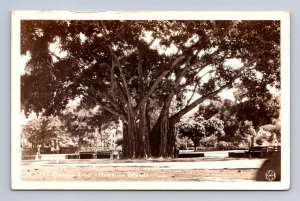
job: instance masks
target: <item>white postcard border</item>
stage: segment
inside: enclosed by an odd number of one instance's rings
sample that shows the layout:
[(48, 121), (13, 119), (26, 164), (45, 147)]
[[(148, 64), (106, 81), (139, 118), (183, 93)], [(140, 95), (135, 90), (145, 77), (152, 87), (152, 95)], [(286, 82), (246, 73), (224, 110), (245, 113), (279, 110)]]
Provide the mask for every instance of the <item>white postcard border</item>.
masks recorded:
[[(12, 24), (11, 29), (12, 33), (11, 44), (11, 143), (11, 175), (12, 189), (37, 190), (41, 189), (76, 190), (172, 190), (286, 190), (290, 188), (290, 17), (289, 13), (280, 11), (112, 11), (108, 12), (88, 11), (79, 11), (75, 12), (69, 11), (12, 11)], [(281, 119), (282, 123), (281, 128), (282, 133), (281, 170), (281, 182), (251, 182), (247, 181), (237, 182), (116, 182), (45, 182), (25, 182), (21, 180), (21, 172), (20, 135), (21, 131), (20, 122), (20, 73), (17, 65), (20, 58), (20, 21), (27, 19), (46, 19), (93, 20), (147, 20), (151, 19), (156, 20), (229, 20), (281, 20)]]

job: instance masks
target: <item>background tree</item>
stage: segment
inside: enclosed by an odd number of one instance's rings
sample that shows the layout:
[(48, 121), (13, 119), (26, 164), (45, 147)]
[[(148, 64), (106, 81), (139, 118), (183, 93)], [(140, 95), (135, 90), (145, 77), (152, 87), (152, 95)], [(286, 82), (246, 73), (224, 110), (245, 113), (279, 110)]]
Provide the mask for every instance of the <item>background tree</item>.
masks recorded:
[(57, 140), (61, 143), (61, 146), (63, 143), (67, 143), (68, 139), (67, 138), (64, 134), (66, 134), (63, 124), (61, 122), (58, 117), (38, 117), (28, 122), (23, 128), (22, 132), (24, 136), (24, 137), (28, 139), (28, 141), (32, 143), (33, 147), (35, 147), (38, 145), (45, 146), (52, 146), (55, 148), (57, 147), (51, 143), (54, 140), (56, 144)]
[(206, 120), (205, 123), (205, 129), (208, 136), (213, 135), (217, 137), (217, 139), (219, 139), (223, 136), (225, 135), (224, 128), (224, 122), (220, 119), (220, 115), (216, 115), (212, 117), (211, 118)]
[(187, 137), (192, 140), (194, 148), (195, 153), (198, 146), (199, 148), (199, 141), (206, 136), (204, 121), (204, 118), (200, 117), (196, 120), (190, 119), (188, 121), (179, 123), (178, 128), (179, 134), (183, 137)]
[(255, 142), (259, 145), (270, 145), (275, 146), (280, 144), (281, 142), (281, 127), (279, 122), (274, 123), (276, 124), (269, 124), (261, 126), (259, 130), (255, 139)]
[(248, 128), (250, 126), (246, 125), (250, 122), (254, 129), (258, 132), (262, 126), (270, 124), (275, 126), (279, 120), (280, 104), (280, 100), (277, 94), (271, 94), (269, 90), (266, 93), (268, 98), (262, 100), (261, 96), (256, 97), (254, 96), (250, 99), (242, 100), (246, 97), (239, 97), (237, 94), (241, 92), (238, 89), (235, 93), (236, 100), (234, 101), (218, 98), (208, 101), (204, 104), (199, 104), (198, 114), (202, 115), (206, 118), (210, 118), (215, 115), (219, 115), (219, 117), (224, 123), (224, 129), (225, 135), (217, 139), (220, 141), (224, 141), (232, 143), (235, 145), (237, 145), (246, 139), (244, 133)]
[(254, 140), (256, 136), (256, 132), (253, 125), (251, 121), (247, 121), (242, 122), (242, 124), (238, 132), (239, 132), (239, 136), (241, 136), (242, 140), (246, 146), (251, 147), (255, 146), (254, 145)]
[[(26, 114), (32, 111), (46, 115), (56, 114), (63, 110), (70, 101), (79, 98), (81, 103), (93, 108), (99, 105), (99, 110), (108, 112), (123, 121), (124, 125), (123, 139), (124, 145), (124, 153), (126, 157), (172, 156), (172, 152), (175, 141), (175, 126), (183, 116), (204, 101), (212, 98), (225, 89), (235, 86), (247, 89), (245, 94), (260, 96), (264, 97), (268, 85), (280, 88), (280, 21), (206, 21), (194, 20), (182, 21), (132, 21), (86, 21), (74, 20), (68, 21), (40, 20), (23, 20), (21, 24), (21, 54), (31, 57), (21, 78), (21, 96), (22, 108)], [(195, 99), (185, 96), (189, 91), (201, 95)], [(152, 119), (153, 107), (158, 107), (159, 111), (156, 119)], [(175, 111), (169, 111), (175, 99), (178, 104)], [(239, 61), (240, 65), (232, 65), (230, 61)]]
[(224, 133), (223, 129), (224, 129), (223, 121), (218, 118), (218, 116), (214, 116), (209, 119), (205, 119), (202, 115), (197, 117), (191, 117), (182, 122), (181, 121), (178, 125), (178, 131), (181, 136), (187, 137), (193, 141), (194, 147), (194, 151), (196, 151), (196, 148), (200, 145), (199, 143), (203, 138), (212, 136), (216, 136), (217, 138), (225, 134)]
[[(101, 111), (98, 107), (91, 108), (79, 103), (72, 103), (65, 109), (61, 112), (60, 117), (65, 127), (67, 132), (71, 134), (71, 136), (78, 138), (77, 144), (80, 150), (94, 149), (92, 150), (98, 149), (97, 144), (99, 140), (101, 144), (106, 145), (108, 140), (109, 135), (106, 131), (107, 127), (112, 128), (111, 123), (116, 121), (115, 117), (105, 111)], [(116, 132), (115, 129), (111, 132)]]
[[(277, 95), (271, 94), (270, 91), (266, 91), (265, 95), (263, 96), (257, 96), (246, 98), (246, 100), (237, 102), (234, 108), (235, 112), (236, 110), (236, 115), (239, 121), (247, 121), (245, 120), (251, 121), (253, 125), (257, 132), (259, 129), (259, 127), (268, 124), (272, 124), (279, 119), (280, 115), (280, 97)], [(237, 99), (241, 101), (241, 98)]]

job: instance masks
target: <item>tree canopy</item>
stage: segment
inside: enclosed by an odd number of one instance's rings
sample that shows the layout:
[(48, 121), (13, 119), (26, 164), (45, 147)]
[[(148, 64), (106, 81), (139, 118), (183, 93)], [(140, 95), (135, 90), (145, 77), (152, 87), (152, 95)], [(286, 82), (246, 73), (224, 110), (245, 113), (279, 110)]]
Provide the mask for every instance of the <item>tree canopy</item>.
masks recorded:
[(24, 126), (22, 131), (25, 138), (26, 137), (29, 141), (30, 142), (38, 145), (51, 144), (51, 140), (56, 139), (54, 140), (59, 139), (63, 144), (66, 140), (64, 134), (65, 134), (64, 129), (64, 127), (61, 121), (56, 117), (39, 117), (41, 118), (36, 118), (30, 121)]
[[(280, 123), (280, 97), (276, 94), (266, 94), (267, 98), (259, 96), (255, 98), (248, 99), (241, 101), (241, 97), (236, 97), (235, 101), (228, 100), (219, 98), (208, 101), (199, 105), (197, 115), (201, 115), (205, 118), (208, 119), (215, 115), (220, 115), (220, 119), (224, 122), (224, 129), (225, 135), (219, 139), (229, 142), (234, 142), (234, 144), (238, 144), (242, 141), (246, 140), (247, 129), (249, 129), (249, 122), (251, 122), (251, 126), (258, 132), (264, 125), (273, 124), (273, 125), (278, 124), (278, 120)], [(234, 93), (240, 94), (239, 89)]]
[(196, 149), (199, 145), (200, 140), (203, 138), (208, 137), (213, 135), (217, 137), (223, 136), (225, 134), (224, 131), (224, 121), (220, 120), (218, 115), (217, 115), (207, 119), (206, 119), (202, 116), (195, 117), (191, 117), (182, 122), (181, 121), (178, 125), (178, 131), (181, 136), (186, 137), (187, 137), (193, 141), (194, 145), (194, 149), (196, 152)]
[[(249, 98), (256, 97), (268, 98), (268, 87), (280, 88), (280, 21), (216, 21), (194, 20), (183, 21), (131, 20), (120, 21), (116, 20), (91, 21), (87, 20), (22, 20), (21, 25), (21, 54), (30, 56), (24, 73), (21, 77), (21, 106), (27, 115), (32, 111), (46, 115), (53, 114), (59, 114), (73, 100), (79, 99), (81, 104), (91, 108), (98, 107), (100, 113), (107, 112), (116, 118), (120, 118), (124, 123), (123, 146), (125, 155), (129, 157), (170, 156), (175, 142), (174, 131), (175, 125), (183, 115), (190, 111), (205, 100), (212, 98), (225, 89), (235, 87), (244, 89), (243, 95)], [(171, 111), (170, 106), (176, 102), (176, 109)], [(199, 98), (192, 98), (195, 93), (199, 94)], [(158, 115), (152, 114), (158, 110)]]

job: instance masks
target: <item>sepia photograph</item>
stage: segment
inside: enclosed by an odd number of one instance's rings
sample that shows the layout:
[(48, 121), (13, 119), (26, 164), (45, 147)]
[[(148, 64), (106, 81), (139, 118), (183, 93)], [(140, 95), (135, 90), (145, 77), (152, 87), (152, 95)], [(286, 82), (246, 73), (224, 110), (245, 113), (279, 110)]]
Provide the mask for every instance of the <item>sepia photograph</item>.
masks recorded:
[(276, 11), (260, 12), (141, 11), (129, 12), (79, 12), (57, 11), (13, 11), (12, 15), (11, 102), (11, 168), (12, 188), (34, 190), (44, 189), (69, 190), (282, 190), (289, 190), (290, 182), (290, 40), (289, 13)]

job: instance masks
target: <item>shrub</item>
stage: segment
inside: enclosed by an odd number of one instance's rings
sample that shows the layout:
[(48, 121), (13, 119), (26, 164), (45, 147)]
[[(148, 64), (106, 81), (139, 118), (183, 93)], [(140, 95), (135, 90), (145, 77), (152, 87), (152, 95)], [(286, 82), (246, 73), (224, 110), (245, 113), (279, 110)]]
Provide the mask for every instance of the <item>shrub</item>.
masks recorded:
[(217, 145), (217, 148), (220, 150), (226, 150), (228, 146), (228, 143), (224, 141), (219, 141)]

